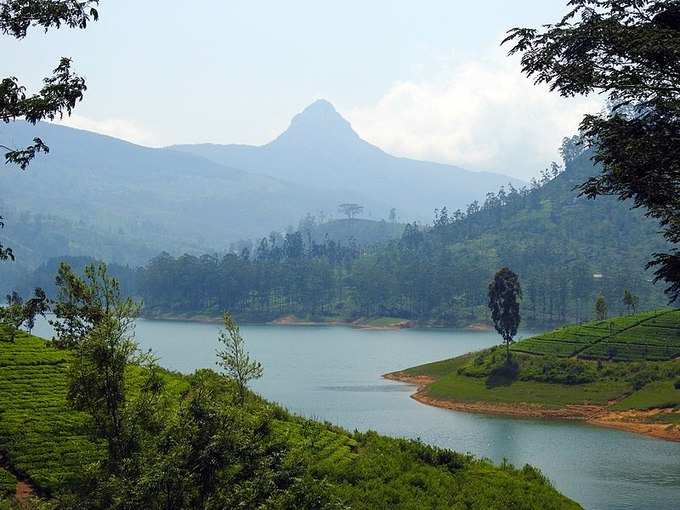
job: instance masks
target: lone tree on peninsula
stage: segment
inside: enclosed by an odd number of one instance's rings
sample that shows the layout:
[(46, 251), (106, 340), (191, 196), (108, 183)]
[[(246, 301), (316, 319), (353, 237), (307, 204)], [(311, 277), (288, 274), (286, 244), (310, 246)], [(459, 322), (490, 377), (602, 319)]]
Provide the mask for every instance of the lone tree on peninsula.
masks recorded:
[(517, 333), (521, 321), (520, 308), (520, 302), (522, 298), (522, 291), (518, 276), (508, 268), (503, 268), (495, 274), (494, 281), (489, 284), (489, 306), (496, 331), (501, 335), (506, 345), (506, 355), (508, 362), (510, 359), (510, 352), (509, 347)]

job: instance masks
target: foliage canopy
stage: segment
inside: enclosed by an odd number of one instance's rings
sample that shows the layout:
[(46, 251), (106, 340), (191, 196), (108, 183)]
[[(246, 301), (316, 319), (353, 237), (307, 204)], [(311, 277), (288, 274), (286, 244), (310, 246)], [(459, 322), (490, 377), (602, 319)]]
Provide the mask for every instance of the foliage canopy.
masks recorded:
[(606, 95), (611, 106), (608, 112), (585, 116), (581, 126), (584, 142), (594, 149), (594, 160), (602, 165), (602, 173), (586, 180), (579, 187), (582, 194), (590, 198), (611, 194), (622, 200), (631, 199), (635, 207), (644, 207), (648, 214), (661, 222), (666, 239), (675, 246), (673, 251), (656, 253), (647, 266), (656, 268), (656, 279), (668, 282), (667, 292), (672, 302), (680, 297), (680, 251), (676, 248), (680, 241), (680, 2), (676, 0), (571, 0), (569, 13), (556, 24), (544, 26), (541, 30), (530, 28), (513, 28), (505, 41), (513, 44), (509, 54), (521, 54), (523, 72), (566, 97), (597, 92)]
[(522, 298), (522, 291), (518, 276), (507, 268), (503, 268), (496, 273), (493, 281), (489, 285), (489, 308), (494, 326), (497, 331), (502, 337), (506, 345), (506, 354), (509, 359), (510, 353), (509, 347), (517, 333), (521, 321), (520, 308), (520, 302)]

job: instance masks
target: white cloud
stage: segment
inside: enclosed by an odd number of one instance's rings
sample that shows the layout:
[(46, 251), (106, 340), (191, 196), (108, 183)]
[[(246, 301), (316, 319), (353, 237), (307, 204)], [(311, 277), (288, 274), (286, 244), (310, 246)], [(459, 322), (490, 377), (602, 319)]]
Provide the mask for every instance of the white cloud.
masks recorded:
[(552, 161), (558, 159), (558, 148), (563, 138), (575, 134), (584, 113), (599, 111), (602, 103), (596, 98), (565, 99), (543, 86), (535, 86), (531, 80), (522, 75), (517, 61), (500, 55), (489, 60), (460, 62), (448, 65), (443, 78), (416, 82), (400, 82), (393, 85), (375, 105), (351, 110), (348, 116), (356, 130), (366, 139), (393, 154), (454, 164), (472, 169), (497, 171), (525, 179), (535, 176)]
[(94, 119), (75, 114), (57, 121), (55, 123), (70, 127), (94, 132), (125, 140), (137, 144), (149, 146), (157, 146), (157, 138), (154, 133), (145, 129), (133, 121), (118, 118), (98, 119)]

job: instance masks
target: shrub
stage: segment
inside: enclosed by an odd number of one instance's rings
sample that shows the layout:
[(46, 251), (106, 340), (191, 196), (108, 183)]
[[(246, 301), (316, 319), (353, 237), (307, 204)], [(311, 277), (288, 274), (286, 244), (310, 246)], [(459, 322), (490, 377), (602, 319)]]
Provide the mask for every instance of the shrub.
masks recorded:
[(642, 364), (639, 370), (633, 377), (631, 381), (633, 387), (636, 391), (641, 389), (648, 384), (662, 377), (657, 366), (653, 365)]

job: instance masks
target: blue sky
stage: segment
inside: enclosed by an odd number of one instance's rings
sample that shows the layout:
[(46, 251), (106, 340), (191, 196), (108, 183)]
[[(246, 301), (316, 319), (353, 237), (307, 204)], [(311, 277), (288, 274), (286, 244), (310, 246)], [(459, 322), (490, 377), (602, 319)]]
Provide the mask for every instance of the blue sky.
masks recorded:
[(518, 62), (506, 58), (498, 46), (507, 28), (519, 25), (532, 26), (554, 21), (566, 11), (566, 0), (480, 0), (473, 2), (452, 0), (290, 1), (145, 0), (101, 0), (100, 20), (85, 31), (33, 32), (22, 42), (0, 37), (4, 74), (12, 73), (34, 89), (62, 55), (74, 58), (77, 70), (87, 78), (90, 90), (69, 124), (153, 146), (194, 142), (265, 144), (285, 128), (293, 115), (317, 98), (329, 99), (363, 137), (395, 154), (458, 164), (469, 168), (501, 171), (527, 179), (554, 159), (560, 138), (573, 132), (582, 113), (596, 107), (593, 100), (564, 101), (536, 88), (519, 74)]

